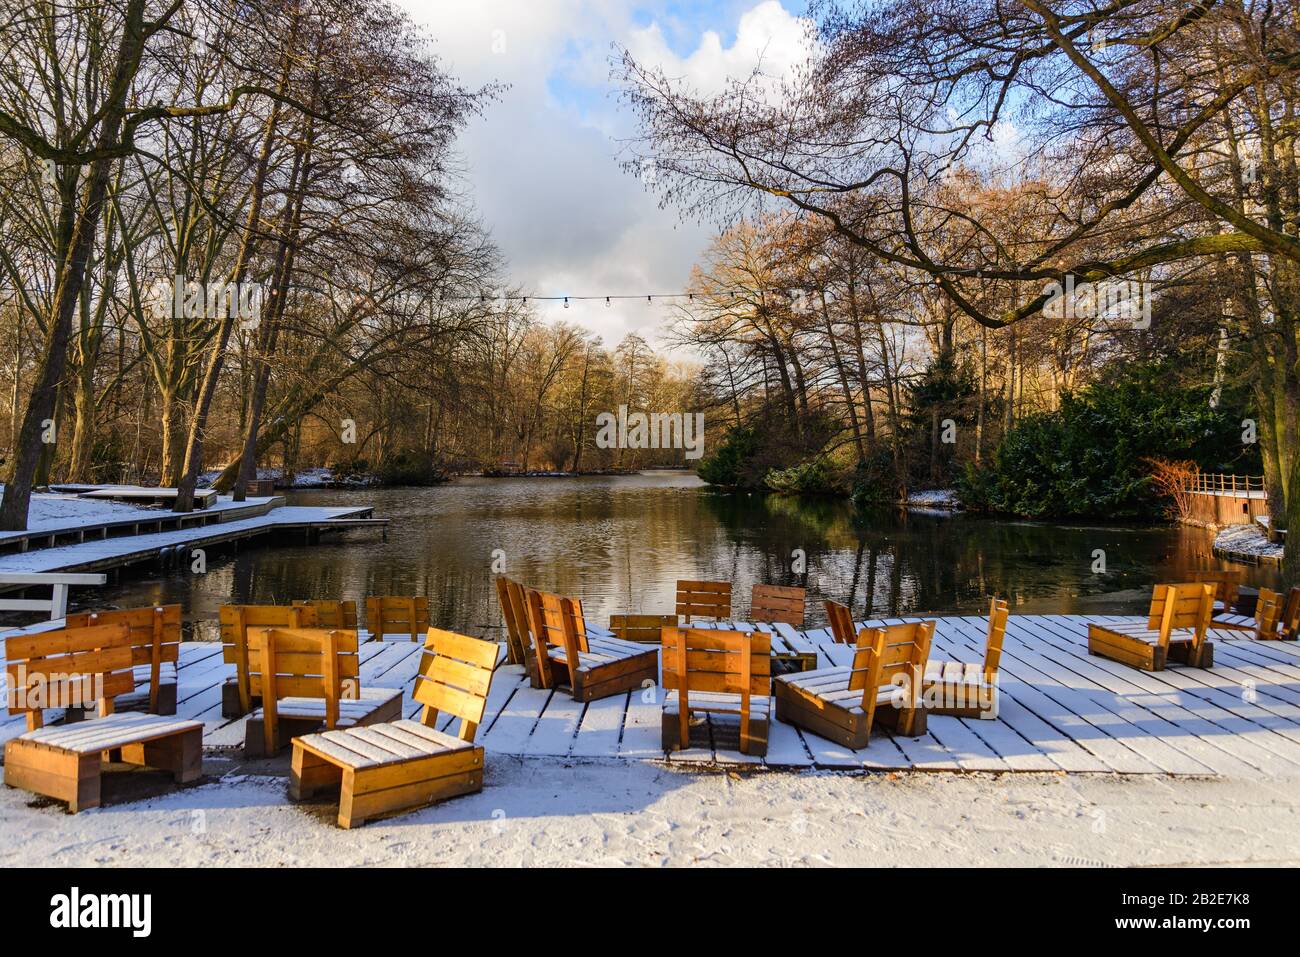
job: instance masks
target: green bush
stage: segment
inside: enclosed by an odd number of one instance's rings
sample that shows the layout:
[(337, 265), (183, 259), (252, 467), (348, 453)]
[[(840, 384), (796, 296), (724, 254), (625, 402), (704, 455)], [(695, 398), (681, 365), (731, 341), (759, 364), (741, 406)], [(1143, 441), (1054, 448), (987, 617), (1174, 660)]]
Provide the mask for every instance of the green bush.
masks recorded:
[(762, 486), (761, 473), (757, 473), (752, 463), (759, 447), (758, 438), (755, 429), (737, 425), (727, 431), (720, 446), (713, 452), (701, 459), (696, 469), (698, 476), (707, 483), (728, 488), (756, 489)]
[(842, 483), (823, 460), (817, 459), (783, 469), (772, 469), (767, 472), (763, 483), (772, 491), (789, 494), (842, 494), (844, 490)]
[(968, 465), (958, 487), (966, 507), (989, 509), (1032, 517), (1153, 518), (1160, 514), (1163, 504), (1151, 481), (1146, 460), (1152, 456), (1191, 460), (1207, 470), (1223, 467), (1257, 468), (1258, 450), (1244, 447), (1240, 440), (1241, 409), (1209, 408), (1209, 387), (1180, 387), (1162, 365), (1142, 365), (1125, 367), (1116, 376), (1062, 397), (1060, 410), (1025, 417), (1006, 434), (991, 463), (980, 469)]

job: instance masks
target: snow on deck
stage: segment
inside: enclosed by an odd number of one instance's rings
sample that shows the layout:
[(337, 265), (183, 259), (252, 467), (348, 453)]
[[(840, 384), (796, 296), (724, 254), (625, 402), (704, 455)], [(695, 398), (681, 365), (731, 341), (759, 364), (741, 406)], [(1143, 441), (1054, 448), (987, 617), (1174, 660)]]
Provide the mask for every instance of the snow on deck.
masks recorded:
[[(1087, 623), (1140, 619), (1118, 616), (1012, 615), (1001, 657), (1001, 708), (994, 721), (930, 716), (927, 735), (913, 739), (876, 731), (868, 748), (854, 751), (774, 719), (765, 760), (722, 749), (694, 749), (665, 756), (660, 745), (660, 688), (633, 692), (582, 705), (562, 691), (532, 689), (521, 666), (499, 664), (477, 738), (489, 754), (590, 758), (846, 770), (1045, 771), (1224, 776), (1256, 780), (1300, 774), (1300, 647), (1291, 642), (1258, 642), (1241, 632), (1212, 631), (1216, 663), (1210, 671), (1175, 666), (1152, 674), (1086, 654)], [(181, 649), (177, 717), (203, 720), (205, 747), (241, 747), (245, 721), (221, 717), (221, 684), (235, 672), (216, 643), (185, 643)], [(410, 695), (423, 643), (385, 640), (362, 644), (361, 685), (405, 689), (403, 715), (415, 718), (420, 708)], [(965, 661), (982, 661), (985, 623), (981, 617), (939, 617), (931, 657)], [(852, 650), (834, 643), (824, 628), (798, 632), (781, 627), (779, 646), (816, 649), (819, 667), (847, 663)], [(22, 717), (0, 720), (0, 741), (23, 733)]]
[[(371, 506), (343, 508), (283, 506), (253, 517), (151, 533), (88, 541), (0, 557), (0, 572), (28, 573), (57, 571), (109, 564), (121, 564), (155, 555), (163, 548), (174, 548), (179, 545), (199, 545), (238, 538), (282, 528), (310, 525), (348, 519), (370, 513)], [(173, 516), (177, 513), (132, 509), (140, 516), (136, 520), (143, 524)], [(245, 505), (270, 501), (250, 499)], [(209, 513), (221, 507), (219, 503), (204, 512)]]

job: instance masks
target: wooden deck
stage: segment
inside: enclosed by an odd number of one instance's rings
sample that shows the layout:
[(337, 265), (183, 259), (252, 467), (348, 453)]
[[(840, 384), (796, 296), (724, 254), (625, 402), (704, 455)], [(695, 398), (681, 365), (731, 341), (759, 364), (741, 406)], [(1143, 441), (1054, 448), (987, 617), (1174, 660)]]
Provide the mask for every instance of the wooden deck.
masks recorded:
[[(1122, 619), (1115, 616), (1011, 616), (1003, 652), (1000, 715), (993, 721), (931, 716), (927, 735), (917, 740), (878, 734), (867, 749), (852, 751), (786, 724), (774, 721), (767, 759), (755, 759), (720, 746), (665, 755), (660, 746), (660, 687), (581, 705), (563, 693), (532, 689), (519, 666), (499, 665), (478, 739), (491, 754), (584, 759), (667, 760), (675, 764), (763, 765), (774, 768), (854, 770), (1026, 771), (1221, 776), (1256, 779), (1300, 776), (1300, 648), (1295, 643), (1254, 641), (1243, 632), (1214, 631), (1216, 667), (1208, 671), (1175, 667), (1160, 673), (1143, 673), (1086, 653), (1087, 622)], [(220, 644), (187, 643), (182, 646), (177, 716), (204, 720), (206, 748), (234, 748), (243, 744), (243, 719), (225, 720), (220, 715), (220, 685), (233, 669), (222, 661)], [(362, 684), (405, 689), (404, 715), (413, 716), (419, 711), (410, 694), (422, 643), (375, 640), (362, 645)], [(976, 662), (984, 652), (982, 617), (939, 617), (932, 656)], [(834, 644), (823, 629), (800, 632), (777, 625), (778, 642), (795, 650), (816, 649), (819, 666), (847, 663), (848, 648)], [(22, 718), (0, 721), (0, 741), (23, 732)]]

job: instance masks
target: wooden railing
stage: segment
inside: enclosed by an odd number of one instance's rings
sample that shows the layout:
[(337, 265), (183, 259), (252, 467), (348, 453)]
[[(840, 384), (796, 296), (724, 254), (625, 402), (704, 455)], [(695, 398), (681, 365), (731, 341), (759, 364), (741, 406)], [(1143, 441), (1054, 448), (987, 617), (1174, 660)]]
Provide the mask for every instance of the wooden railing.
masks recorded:
[(1203, 493), (1234, 493), (1261, 492), (1265, 491), (1264, 477), (1221, 473), (1198, 473), (1190, 480), (1189, 491)]

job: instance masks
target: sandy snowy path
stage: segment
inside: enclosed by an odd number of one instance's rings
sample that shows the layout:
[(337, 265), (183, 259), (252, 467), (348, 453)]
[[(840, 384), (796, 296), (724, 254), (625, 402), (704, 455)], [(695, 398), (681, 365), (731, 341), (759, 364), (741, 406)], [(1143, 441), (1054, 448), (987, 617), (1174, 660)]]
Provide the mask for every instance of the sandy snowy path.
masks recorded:
[(484, 792), (348, 832), (334, 828), (332, 806), (289, 804), (278, 768), (244, 766), (219, 759), (206, 761), (207, 782), (181, 791), (167, 791), (166, 778), (132, 774), (104, 791), (109, 805), (70, 817), (58, 807), (19, 790), (0, 789), (0, 865), (456, 865), (873, 865), (1057, 865), (1300, 864), (1300, 780), (1259, 781), (1051, 774), (982, 775), (912, 772), (848, 776), (829, 773), (687, 771), (649, 763), (558, 762), (554, 759), (498, 758), (490, 763)]

